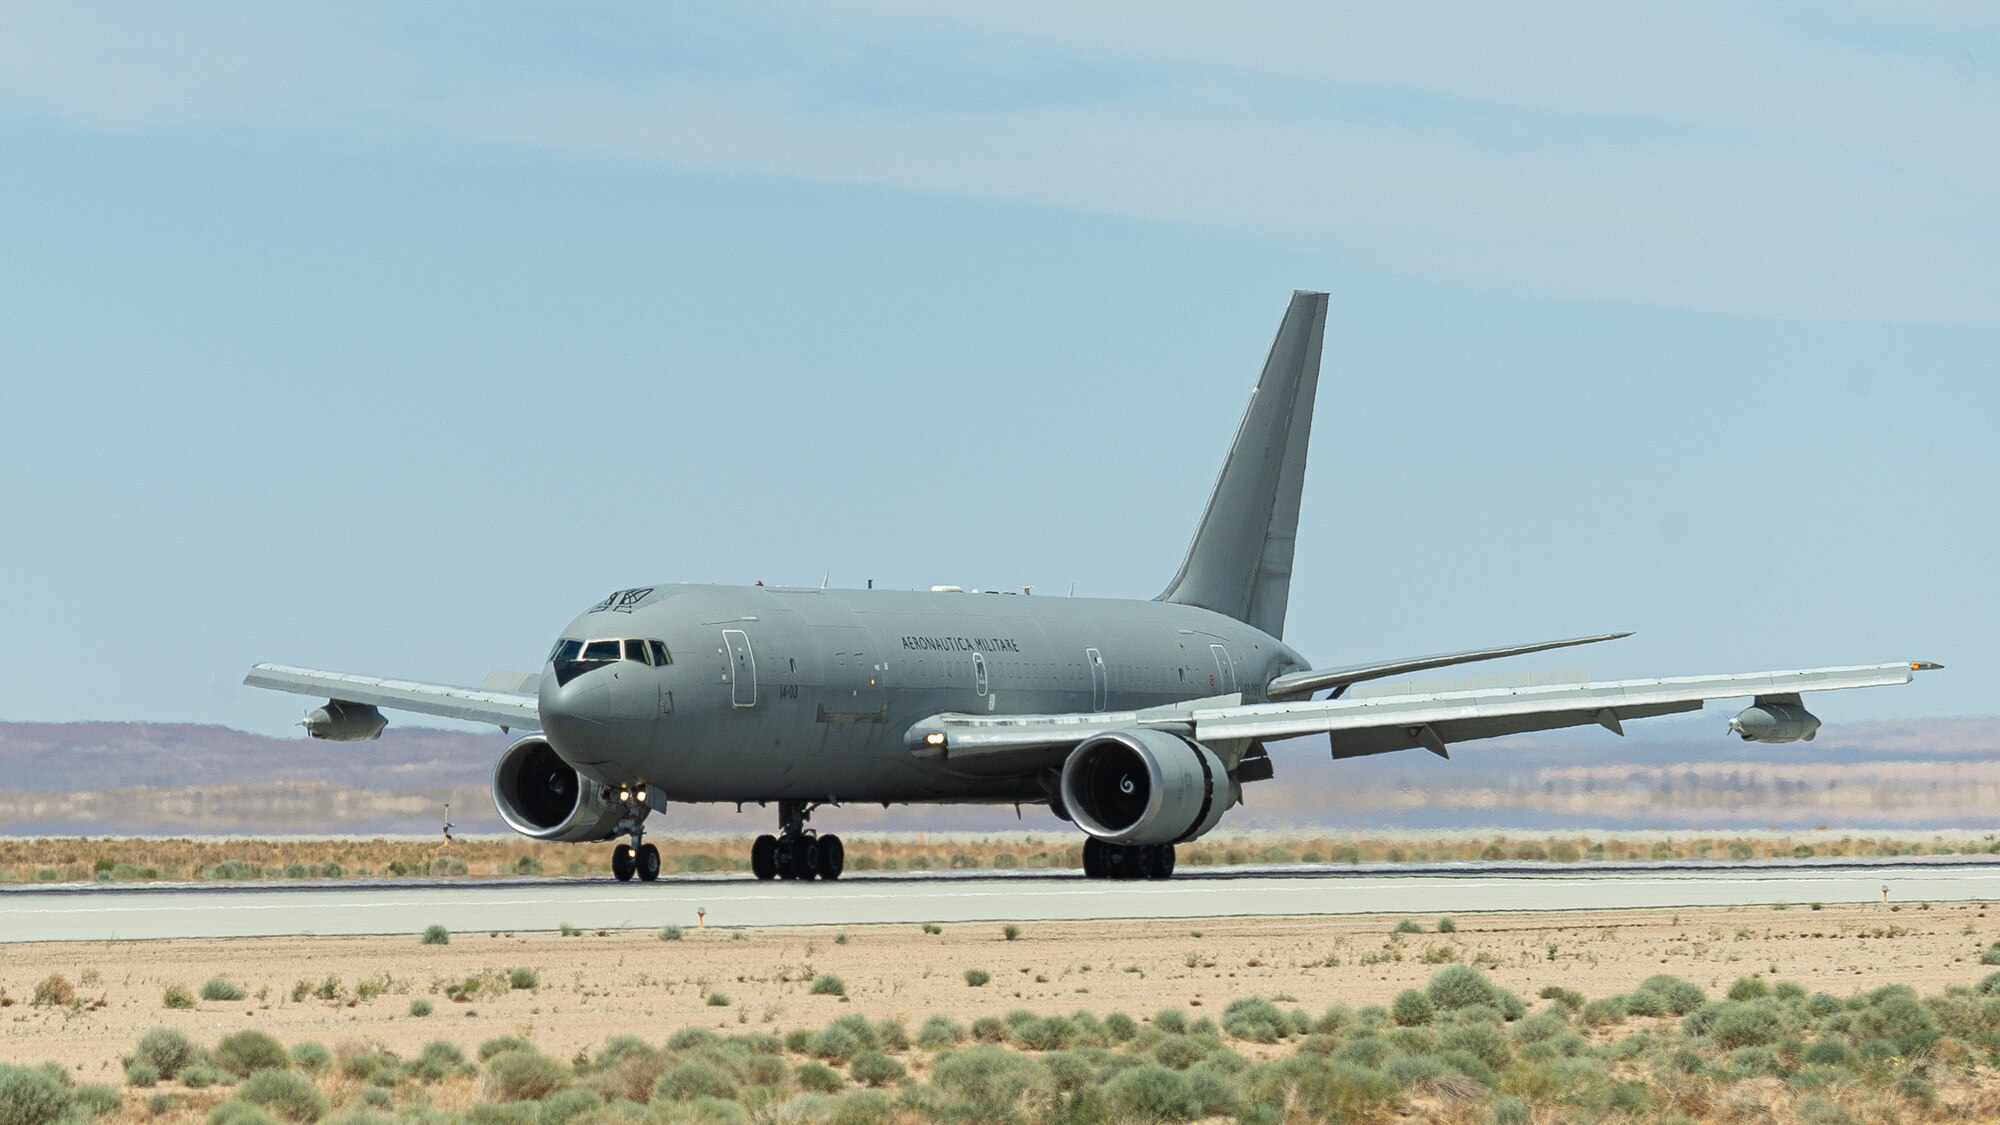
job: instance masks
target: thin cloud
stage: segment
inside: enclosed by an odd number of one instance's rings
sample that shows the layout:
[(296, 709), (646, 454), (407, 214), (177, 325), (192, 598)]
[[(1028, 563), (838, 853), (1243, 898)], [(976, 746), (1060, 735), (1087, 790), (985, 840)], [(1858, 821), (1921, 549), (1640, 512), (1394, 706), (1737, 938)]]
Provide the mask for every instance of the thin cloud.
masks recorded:
[(2000, 324), (2000, 76), (1963, 62), (1990, 52), (1996, 36), (1978, 23), (1880, 27), (1778, 10), (1537, 5), (1482, 12), (1409, 5), (1362, 15), (1319, 5), (1229, 11), (1202, 6), (894, 6), (854, 3), (838, 8), (764, 10), (738, 21), (629, 15), (609, 27), (538, 29), (520, 16), (456, 37), (399, 9), (347, 9), (334, 16), (259, 7), (219, 16), (136, 6), (115, 21), (59, 8), (19, 13), (0, 43), (0, 104), (92, 128), (130, 130), (191, 124), (325, 134), (451, 139), (709, 170), (1010, 200), (1110, 215), (1217, 227), (1341, 256), (1360, 266), (1507, 291), (1629, 301), (1757, 315), (1926, 323)]

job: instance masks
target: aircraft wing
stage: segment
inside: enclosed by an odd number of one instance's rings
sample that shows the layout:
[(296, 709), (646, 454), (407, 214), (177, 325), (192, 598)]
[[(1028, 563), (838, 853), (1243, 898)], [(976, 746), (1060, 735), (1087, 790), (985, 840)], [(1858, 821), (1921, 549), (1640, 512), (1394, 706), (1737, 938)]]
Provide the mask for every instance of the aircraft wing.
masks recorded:
[(540, 730), (537, 695), (527, 693), (484, 690), (259, 663), (245, 678), (245, 685), (467, 721), (496, 724), (504, 729)]
[(1005, 716), (941, 714), (914, 725), (907, 735), (913, 753), (973, 768), (1051, 764), (1079, 742), (1098, 732), (1138, 727), (1168, 730), (1212, 746), (1328, 734), (1336, 758), (1423, 747), (1444, 755), (1448, 743), (1597, 723), (1622, 735), (1621, 721), (1698, 710), (1711, 698), (1794, 696), (1799, 693), (1908, 683), (1918, 671), (1938, 666), (1917, 662), (1818, 669), (1418, 693), (1360, 700), (1329, 700), (1247, 704), (1224, 699), (1118, 713)]

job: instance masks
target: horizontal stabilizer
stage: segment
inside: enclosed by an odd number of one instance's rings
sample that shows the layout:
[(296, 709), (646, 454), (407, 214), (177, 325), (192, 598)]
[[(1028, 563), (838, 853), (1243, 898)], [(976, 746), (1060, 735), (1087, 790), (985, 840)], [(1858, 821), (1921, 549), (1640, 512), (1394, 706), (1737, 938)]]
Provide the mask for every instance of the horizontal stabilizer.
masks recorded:
[(1335, 689), (1337, 694), (1354, 683), (1444, 667), (1619, 639), (1630, 636), (1629, 631), (1575, 638), (1427, 656), (1331, 669), (1318, 669), (1288, 673), (1273, 679), (1266, 694), (1273, 701), (1301, 698), (1321, 690)]

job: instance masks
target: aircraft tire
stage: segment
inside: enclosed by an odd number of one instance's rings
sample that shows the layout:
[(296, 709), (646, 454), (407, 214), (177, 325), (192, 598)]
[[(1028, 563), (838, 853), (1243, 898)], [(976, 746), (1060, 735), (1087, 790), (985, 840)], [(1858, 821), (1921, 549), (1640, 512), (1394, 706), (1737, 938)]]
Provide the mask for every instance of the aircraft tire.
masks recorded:
[(753, 844), (751, 855), (751, 865), (754, 876), (761, 881), (766, 881), (776, 878), (780, 872), (777, 860), (777, 838), (769, 834), (758, 835)]
[(1087, 878), (1098, 879), (1107, 877), (1106, 866), (1104, 859), (1104, 847), (1095, 837), (1087, 837), (1082, 849), (1082, 861), (1084, 873)]
[(818, 876), (822, 868), (820, 842), (816, 837), (806, 836), (795, 841), (790, 850), (790, 877), (796, 880), (808, 881)]
[(1151, 879), (1162, 880), (1172, 877), (1176, 864), (1175, 849), (1173, 844), (1158, 845), (1151, 849), (1153, 853)]
[(654, 844), (646, 843), (639, 848), (636, 859), (637, 875), (643, 882), (655, 882), (661, 871), (661, 857), (658, 849)]
[(636, 870), (636, 858), (630, 844), (619, 844), (614, 850), (612, 861), (612, 871), (616, 879), (621, 882), (630, 882)]
[(838, 880), (844, 870), (844, 845), (836, 834), (819, 837), (818, 843), (820, 851), (820, 878), (827, 880)]
[(1132, 879), (1148, 879), (1155, 878), (1156, 848), (1146, 845), (1127, 846), (1128, 861), (1125, 877)]

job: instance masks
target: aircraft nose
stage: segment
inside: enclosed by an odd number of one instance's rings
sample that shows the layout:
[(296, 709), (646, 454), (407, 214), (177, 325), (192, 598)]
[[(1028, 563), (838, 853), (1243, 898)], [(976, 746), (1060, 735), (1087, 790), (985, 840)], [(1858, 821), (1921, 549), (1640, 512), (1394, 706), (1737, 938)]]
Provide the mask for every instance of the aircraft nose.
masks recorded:
[(556, 675), (543, 676), (538, 697), (538, 709), (544, 734), (566, 759), (573, 761), (605, 761), (606, 725), (611, 717), (608, 678), (601, 676), (582, 676), (563, 681)]

